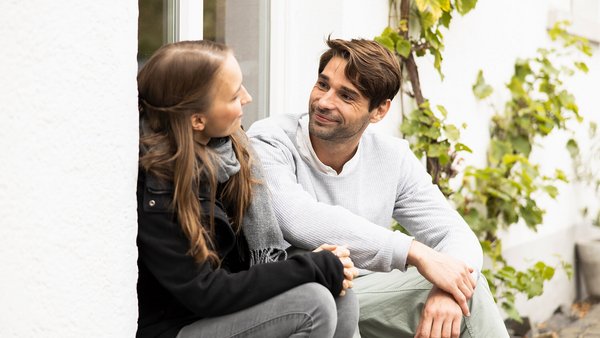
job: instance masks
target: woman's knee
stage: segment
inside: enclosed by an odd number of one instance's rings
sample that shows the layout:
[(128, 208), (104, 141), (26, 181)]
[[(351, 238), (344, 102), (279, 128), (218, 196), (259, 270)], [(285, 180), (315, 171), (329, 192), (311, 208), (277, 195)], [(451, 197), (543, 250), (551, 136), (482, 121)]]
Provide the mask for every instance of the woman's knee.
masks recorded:
[(298, 287), (294, 290), (298, 295), (295, 301), (300, 301), (304, 312), (309, 316), (312, 335), (323, 337), (332, 337), (335, 331), (337, 320), (337, 309), (335, 300), (327, 288), (317, 283), (308, 283)]

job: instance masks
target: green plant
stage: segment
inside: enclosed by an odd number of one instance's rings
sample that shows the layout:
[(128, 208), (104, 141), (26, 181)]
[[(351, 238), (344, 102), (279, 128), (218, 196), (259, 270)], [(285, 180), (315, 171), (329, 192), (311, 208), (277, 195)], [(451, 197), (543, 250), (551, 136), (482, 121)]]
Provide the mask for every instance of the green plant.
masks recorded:
[[(476, 1), (423, 0), (425, 1), (390, 1), (389, 26), (376, 40), (395, 52), (408, 78), (409, 89), (403, 86), (402, 92), (415, 100), (417, 108), (407, 114), (403, 109), (402, 132), (417, 155), (426, 158), (428, 172), (445, 195), (449, 197), (480, 239), (485, 254), (490, 258), (491, 268), (483, 271), (494, 295), (509, 316), (515, 319), (520, 319), (515, 307), (515, 294), (522, 293), (531, 298), (543, 293), (544, 282), (554, 277), (556, 267), (538, 261), (525, 270), (518, 271), (507, 263), (502, 254), (502, 243), (497, 232), (521, 221), (534, 231), (543, 220), (544, 211), (537, 205), (536, 198), (544, 194), (554, 198), (558, 193), (556, 181), (566, 181), (566, 175), (559, 170), (551, 174), (542, 172), (539, 165), (531, 162), (529, 156), (535, 144), (556, 129), (566, 129), (568, 120), (581, 120), (573, 95), (564, 88), (562, 80), (576, 71), (588, 71), (584, 62), (558, 66), (560, 58), (574, 50), (590, 55), (590, 47), (584, 39), (567, 34), (561, 22), (549, 31), (551, 39), (563, 41), (563, 49), (539, 49), (536, 57), (516, 61), (514, 73), (506, 87), (511, 97), (491, 120), (490, 144), (487, 156), (487, 166), (483, 168), (468, 167), (465, 171), (460, 188), (454, 193), (447, 183), (457, 174), (452, 165), (461, 151), (471, 151), (467, 146), (459, 142), (460, 134), (458, 127), (445, 123), (447, 112), (443, 106), (436, 106), (436, 111), (432, 110), (421, 90), (415, 58), (429, 52), (434, 58), (434, 66), (443, 78), (441, 70), (443, 43), (442, 27), (448, 28), (453, 14), (465, 14), (475, 7)], [(485, 99), (493, 92), (480, 71), (472, 91), (478, 99)], [(570, 277), (573, 268), (561, 261), (560, 265)]]

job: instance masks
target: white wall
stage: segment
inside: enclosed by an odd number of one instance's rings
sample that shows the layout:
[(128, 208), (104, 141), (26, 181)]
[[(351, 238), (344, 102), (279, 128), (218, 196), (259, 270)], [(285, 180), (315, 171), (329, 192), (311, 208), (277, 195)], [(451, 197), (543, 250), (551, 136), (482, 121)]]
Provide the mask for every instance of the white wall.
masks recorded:
[[(546, 30), (549, 11), (553, 9), (569, 10), (569, 3), (563, 0), (544, 1), (528, 0), (487, 1), (480, 0), (474, 10), (464, 17), (455, 16), (450, 30), (444, 33), (446, 46), (443, 64), (445, 79), (443, 83), (433, 68), (433, 59), (423, 58), (418, 61), (423, 93), (435, 104), (443, 104), (449, 112), (449, 121), (459, 125), (466, 121), (468, 128), (463, 133), (463, 141), (474, 150), (474, 155), (465, 157), (466, 163), (478, 166), (484, 165), (487, 146), (489, 120), (493, 112), (487, 103), (475, 102), (471, 89), (479, 69), (483, 69), (487, 80), (497, 90), (492, 99), (499, 107), (508, 96), (503, 85), (509, 81), (516, 58), (534, 56), (536, 48), (549, 46)], [(359, 37), (372, 38), (380, 33), (387, 24), (387, 1), (288, 1), (272, 2), (271, 106), (270, 115), (307, 109), (308, 96), (316, 77), (318, 57), (326, 47), (323, 41), (330, 32), (333, 37), (350, 38)], [(557, 200), (542, 200), (541, 204), (547, 211), (544, 224), (537, 235), (520, 225), (504, 235), (507, 256), (511, 264), (523, 269), (539, 259), (553, 264), (558, 263), (555, 254), (572, 263), (575, 225), (580, 222), (578, 198), (585, 198), (570, 185), (560, 185), (561, 194)], [(574, 282), (568, 280), (560, 271), (547, 289), (547, 294), (532, 301), (519, 300), (518, 304), (523, 314), (531, 317), (535, 321), (546, 319), (561, 304), (569, 304), (575, 296)], [(589, 61), (590, 73), (568, 81), (569, 88), (577, 97), (581, 112), (584, 116), (598, 119), (597, 107), (600, 107), (600, 96), (596, 93), (600, 85), (600, 57), (599, 52)], [(558, 167), (570, 173), (570, 160), (563, 146), (567, 135), (557, 135), (547, 142), (544, 149), (534, 151), (534, 159), (540, 162), (544, 171), (550, 174)], [(391, 112), (376, 128), (391, 134), (397, 133), (399, 121), (398, 97)]]
[(137, 1), (29, 1), (7, 0), (0, 3), (0, 62), (2, 69), (0, 79), (0, 258), (0, 337), (132, 337), (135, 333), (137, 316), (136, 283), (137, 275), (135, 238), (136, 234), (137, 116), (136, 56), (137, 46)]

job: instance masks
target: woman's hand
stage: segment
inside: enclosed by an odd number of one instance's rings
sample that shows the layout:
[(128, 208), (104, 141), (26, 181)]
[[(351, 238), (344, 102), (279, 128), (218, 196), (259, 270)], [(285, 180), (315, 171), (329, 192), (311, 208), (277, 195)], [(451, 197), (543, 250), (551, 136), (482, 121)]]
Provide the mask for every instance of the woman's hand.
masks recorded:
[(340, 296), (344, 296), (347, 289), (352, 288), (353, 284), (353, 280), (358, 274), (358, 269), (354, 265), (350, 257), (350, 252), (348, 248), (344, 246), (340, 246), (327, 244), (323, 244), (318, 248), (313, 251), (318, 252), (324, 250), (330, 251), (337, 256), (340, 260), (344, 268), (343, 272), (344, 274), (344, 279), (342, 285), (343, 287)]

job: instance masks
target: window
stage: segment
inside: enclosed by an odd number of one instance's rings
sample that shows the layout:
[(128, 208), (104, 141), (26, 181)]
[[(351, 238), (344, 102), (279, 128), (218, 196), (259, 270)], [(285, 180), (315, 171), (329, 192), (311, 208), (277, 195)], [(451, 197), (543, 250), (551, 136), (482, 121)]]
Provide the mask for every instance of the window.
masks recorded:
[(243, 71), (245, 86), (253, 97), (253, 103), (244, 108), (243, 126), (248, 127), (253, 122), (268, 115), (269, 80), (269, 22), (270, 0), (139, 0), (138, 64), (140, 65), (162, 45), (171, 42), (183, 40), (197, 40), (203, 38), (227, 44), (233, 49)]

